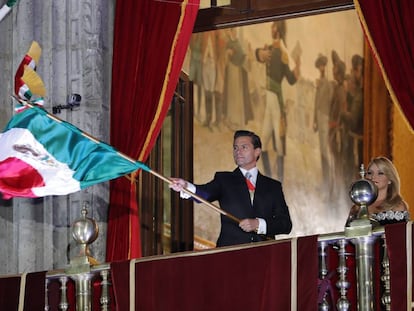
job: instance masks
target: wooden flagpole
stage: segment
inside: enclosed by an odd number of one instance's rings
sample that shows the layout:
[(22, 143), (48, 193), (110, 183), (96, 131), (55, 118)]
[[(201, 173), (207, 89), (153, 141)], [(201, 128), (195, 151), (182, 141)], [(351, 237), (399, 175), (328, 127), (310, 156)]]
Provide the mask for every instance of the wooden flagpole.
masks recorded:
[[(196, 194), (192, 192), (185, 188), (184, 187), (182, 191), (189, 195), (193, 197), (197, 200), (205, 204), (209, 207), (213, 209), (215, 211), (233, 220), (238, 223), (240, 223), (241, 221), (242, 220), (238, 218), (231, 214), (216, 206), (215, 205)], [(173, 182), (172, 180), (150, 169), (149, 173), (150, 173), (159, 178), (165, 181), (170, 184), (174, 183)]]

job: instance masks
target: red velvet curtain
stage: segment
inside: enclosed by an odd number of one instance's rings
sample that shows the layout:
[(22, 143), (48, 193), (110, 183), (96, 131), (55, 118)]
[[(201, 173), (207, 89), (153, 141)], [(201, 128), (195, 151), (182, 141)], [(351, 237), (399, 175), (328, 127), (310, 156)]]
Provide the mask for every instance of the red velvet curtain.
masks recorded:
[[(158, 135), (172, 98), (173, 93), (177, 83), (193, 28), (199, 5), (199, 0), (151, 1), (124, 0), (116, 2), (113, 51), (110, 140), (112, 145), (121, 152), (144, 163), (150, 152)], [(131, 176), (131, 179), (119, 178), (110, 183), (110, 201), (107, 238), (107, 261), (123, 260), (141, 257), (140, 231), (138, 207), (136, 201), (136, 185), (134, 181), (136, 176)]]
[(355, 5), (364, 30), (376, 58), (379, 64), (383, 74), (385, 82), (394, 102), (398, 103), (412, 128), (414, 128), (414, 59), (413, 55), (414, 51), (414, 21), (413, 17), (414, 11), (414, 1), (410, 0), (364, 0), (362, 1), (354, 0)]

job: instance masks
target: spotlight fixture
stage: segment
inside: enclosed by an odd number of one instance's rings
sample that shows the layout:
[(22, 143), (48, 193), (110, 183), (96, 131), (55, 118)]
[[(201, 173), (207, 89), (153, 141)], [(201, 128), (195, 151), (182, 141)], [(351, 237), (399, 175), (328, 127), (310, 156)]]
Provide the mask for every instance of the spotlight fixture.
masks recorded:
[(81, 99), (81, 95), (74, 93), (69, 95), (68, 96), (66, 105), (62, 105), (54, 106), (52, 108), (53, 114), (55, 114), (60, 113), (62, 109), (65, 109), (76, 110), (80, 107)]

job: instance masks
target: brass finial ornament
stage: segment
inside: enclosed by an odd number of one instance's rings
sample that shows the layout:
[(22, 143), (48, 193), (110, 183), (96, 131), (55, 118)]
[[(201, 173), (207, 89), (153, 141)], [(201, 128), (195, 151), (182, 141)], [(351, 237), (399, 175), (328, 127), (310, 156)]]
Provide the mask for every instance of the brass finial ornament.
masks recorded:
[(359, 219), (368, 219), (368, 213), (367, 206), (373, 203), (377, 199), (378, 192), (377, 188), (374, 183), (364, 177), (366, 173), (363, 164), (361, 164), (360, 169), (360, 173), (361, 179), (360, 179), (352, 184), (349, 193), (351, 200), (360, 207), (360, 210), (358, 216)]
[(70, 263), (72, 268), (83, 266), (87, 267), (86, 266), (98, 264), (98, 261), (90, 255), (89, 246), (92, 243), (97, 239), (99, 231), (98, 225), (94, 219), (87, 217), (88, 212), (87, 208), (88, 204), (85, 202), (81, 211), (81, 217), (75, 220), (72, 225), (72, 234), (73, 238), (79, 246), (80, 250), (78, 256), (72, 259)]
[[(87, 245), (93, 243), (96, 239), (98, 237), (99, 229), (94, 219), (87, 217), (88, 212), (87, 208), (87, 204), (85, 203), (81, 211), (81, 217), (74, 221), (72, 225), (72, 236), (76, 242), (82, 245)], [(87, 255), (86, 249), (82, 255)]]
[(372, 224), (368, 212), (368, 206), (374, 202), (378, 195), (378, 190), (373, 182), (365, 178), (365, 170), (362, 163), (360, 169), (361, 178), (352, 184), (349, 193), (351, 199), (355, 204), (359, 206), (359, 212), (356, 218), (351, 221), (345, 228), (345, 236), (350, 237), (352, 242), (355, 246), (355, 256), (357, 269), (357, 273), (359, 280), (357, 288), (357, 295), (358, 310), (372, 310), (374, 304), (373, 277), (373, 260), (374, 256), (373, 251), (376, 236), (372, 234)]
[(70, 267), (64, 271), (75, 281), (76, 301), (76, 310), (92, 310), (92, 289), (91, 281), (94, 275), (91, 271), (91, 267), (98, 264), (97, 260), (90, 255), (89, 249), (89, 245), (95, 241), (98, 236), (99, 230), (96, 222), (94, 219), (87, 217), (87, 203), (84, 203), (81, 213), (81, 217), (74, 221), (72, 225), (72, 235), (74, 239), (80, 247), (79, 255), (70, 260)]
[(345, 233), (352, 236), (355, 234), (362, 235), (371, 233), (372, 227), (371, 222), (369, 218), (368, 211), (368, 206), (373, 203), (376, 199), (378, 194), (378, 190), (374, 183), (369, 180), (365, 178), (366, 172), (363, 164), (361, 164), (360, 169), (360, 174), (361, 178), (353, 183), (350, 188), (349, 195), (351, 199), (355, 204), (359, 206), (359, 211), (358, 215), (345, 229)]

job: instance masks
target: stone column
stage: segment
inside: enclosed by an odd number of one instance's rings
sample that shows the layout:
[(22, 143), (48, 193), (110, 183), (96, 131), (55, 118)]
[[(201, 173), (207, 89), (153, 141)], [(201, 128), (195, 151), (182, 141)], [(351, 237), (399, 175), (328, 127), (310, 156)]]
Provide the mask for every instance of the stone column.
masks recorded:
[[(76, 111), (62, 110), (58, 117), (71, 123), (98, 139), (109, 143), (109, 124), (114, 1), (96, 0), (66, 0), (62, 1), (44, 0), (20, 0), (10, 13), (0, 24), (0, 66), (2, 73), (0, 77), (0, 128), (2, 129), (13, 114), (10, 98), (3, 94), (14, 94), (14, 73), (33, 40), (37, 41), (43, 49), (37, 71), (44, 81), (46, 88), (45, 109), (52, 113), (52, 106), (65, 105), (68, 94), (77, 93), (82, 96), (81, 107)], [(107, 213), (109, 194), (108, 183), (103, 183), (70, 195), (37, 199), (16, 199), (5, 201), (0, 200), (0, 248), (3, 252), (0, 256), (0, 274), (5, 274), (46, 270), (65, 267), (75, 244), (72, 239), (70, 231), (71, 224), (78, 216), (84, 202), (88, 202), (90, 214), (97, 222), (100, 228), (100, 236), (91, 248), (94, 257), (99, 261), (105, 261), (106, 229)]]

